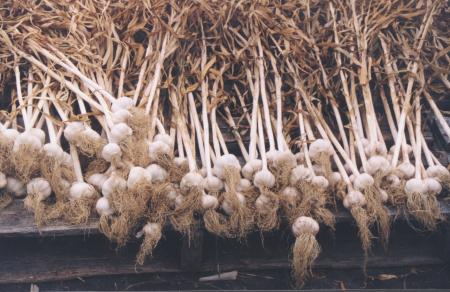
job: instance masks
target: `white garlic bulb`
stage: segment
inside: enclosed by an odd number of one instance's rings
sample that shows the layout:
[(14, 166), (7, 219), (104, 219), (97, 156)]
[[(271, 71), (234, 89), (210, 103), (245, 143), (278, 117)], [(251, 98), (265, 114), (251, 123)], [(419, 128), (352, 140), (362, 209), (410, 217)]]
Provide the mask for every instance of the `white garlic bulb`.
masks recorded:
[(270, 171), (266, 170), (263, 169), (263, 170), (257, 172), (254, 177), (254, 181), (253, 181), (255, 186), (260, 188), (263, 187), (271, 188), (272, 187), (275, 185), (275, 177)]
[(21, 197), (25, 195), (26, 193), (26, 187), (24, 183), (17, 179), (13, 177), (7, 177), (7, 179), (6, 190), (12, 194), (16, 197)]
[(113, 210), (110, 205), (109, 200), (105, 197), (100, 197), (96, 203), (96, 210), (100, 217), (101, 216), (107, 216), (112, 214), (113, 212)]
[(152, 180), (152, 177), (149, 171), (141, 167), (132, 167), (130, 170), (128, 177), (127, 183), (127, 187), (130, 189), (134, 189), (136, 187), (141, 183), (150, 184)]
[(151, 164), (146, 168), (148, 172), (149, 171), (150, 174), (152, 179), (152, 182), (164, 182), (168, 176), (168, 172), (163, 168), (157, 164)]
[(26, 187), (27, 189), (27, 193), (30, 195), (35, 195), (38, 199), (39, 201), (43, 201), (51, 195), (52, 191), (51, 187), (48, 181), (43, 178), (35, 178), (28, 182)]
[(109, 143), (105, 145), (102, 150), (102, 158), (109, 162), (111, 162), (115, 159), (119, 159), (122, 155), (122, 153), (121, 149), (119, 145), (115, 143)]
[(83, 198), (89, 198), (95, 196), (96, 192), (94, 187), (91, 185), (84, 182), (74, 182), (70, 188), (69, 193), (69, 197), (71, 200), (75, 200)]
[(126, 124), (124, 123), (119, 123), (112, 126), (111, 131), (110, 138), (111, 136), (111, 142), (118, 143), (122, 142), (123, 141), (132, 135), (133, 133), (132, 129)]
[(81, 122), (69, 122), (64, 129), (64, 136), (68, 142), (69, 141), (71, 143), (76, 143), (77, 138), (78, 138), (81, 133), (85, 128), (84, 124)]
[(298, 218), (297, 218), (293, 224), (292, 229), (294, 236), (298, 237), (303, 234), (310, 234), (315, 236), (319, 231), (319, 225), (317, 221), (310, 217), (302, 216)]

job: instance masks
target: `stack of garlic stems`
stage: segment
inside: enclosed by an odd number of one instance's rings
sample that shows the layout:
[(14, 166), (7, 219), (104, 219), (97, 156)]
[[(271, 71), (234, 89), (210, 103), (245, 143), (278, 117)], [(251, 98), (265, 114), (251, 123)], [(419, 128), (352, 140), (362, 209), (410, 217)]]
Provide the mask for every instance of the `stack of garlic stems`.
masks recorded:
[[(7, 102), (0, 102), (0, 185), (3, 203), (10, 197), (24, 198), (25, 207), (34, 213), (37, 225), (41, 226), (59, 218), (82, 225), (91, 217), (100, 216), (100, 231), (121, 247), (136, 234), (144, 236), (136, 261), (143, 263), (158, 243), (168, 222), (183, 235), (190, 236), (197, 221), (203, 221), (207, 230), (217, 236), (243, 239), (251, 232), (276, 230), (288, 223), (296, 239), (293, 249), (293, 273), (299, 286), (310, 276), (310, 268), (321, 249), (315, 237), (321, 227), (334, 229), (334, 213), (341, 207), (347, 208), (355, 220), (366, 257), (376, 236), (387, 249), (391, 222), (388, 206), (405, 209), (417, 228), (434, 231), (443, 218), (438, 197), (450, 188), (450, 175), (447, 165), (435, 156), (436, 146), (425, 138), (429, 128), (428, 115), (433, 115), (446, 136), (450, 137), (442, 96), (449, 88), (448, 74), (447, 39), (441, 37), (445, 32), (445, 5), (441, 0), (430, 3), (402, 1), (390, 6), (353, 1), (346, 2), (289, 4), (279, 2), (257, 3), (246, 1), (237, 3), (139, 2), (116, 1), (114, 5), (84, 0), (68, 4), (39, 4), (29, 0), (22, 9), (7, 1), (0, 5), (3, 24), (0, 31), (0, 94)], [(79, 12), (80, 18), (72, 18), (73, 12)]]

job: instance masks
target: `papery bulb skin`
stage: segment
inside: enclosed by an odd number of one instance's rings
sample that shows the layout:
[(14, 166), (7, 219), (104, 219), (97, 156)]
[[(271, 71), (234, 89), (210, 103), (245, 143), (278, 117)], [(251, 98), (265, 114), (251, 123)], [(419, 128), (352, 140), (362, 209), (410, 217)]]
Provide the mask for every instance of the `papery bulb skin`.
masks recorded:
[(152, 178), (151, 173), (144, 168), (140, 167), (136, 166), (138, 167), (132, 167), (130, 170), (127, 181), (127, 185), (128, 189), (133, 189), (137, 187), (142, 183), (147, 184), (151, 184), (152, 180)]
[(205, 182), (204, 179), (199, 173), (195, 172), (190, 172), (186, 174), (185, 174), (181, 180), (180, 184), (180, 188), (183, 193), (186, 193), (195, 188), (201, 190), (203, 190), (205, 186)]
[(102, 173), (95, 173), (91, 175), (86, 179), (87, 183), (91, 184), (92, 185), (98, 189), (101, 190), (103, 184), (108, 178), (108, 176)]
[(26, 187), (24, 183), (17, 179), (13, 177), (7, 177), (7, 181), (6, 188), (7, 191), (12, 194), (16, 197), (22, 197), (26, 195)]
[(6, 139), (8, 143), (14, 143), (14, 141), (20, 133), (16, 130), (14, 129), (6, 129), (2, 131), (3, 136), (2, 138)]
[(441, 182), (443, 178), (450, 178), (450, 172), (448, 169), (441, 165), (435, 165), (427, 168), (426, 172), (428, 177), (434, 178)]
[(26, 145), (32, 148), (37, 150), (41, 149), (42, 145), (42, 144), (39, 139), (35, 136), (34, 136), (27, 132), (26, 132), (19, 134), (14, 141), (13, 150), (15, 152), (19, 151), (22, 145)]
[(325, 177), (321, 176), (314, 176), (311, 182), (313, 186), (323, 189), (324, 189), (328, 188), (329, 184), (329, 182)]
[(415, 173), (415, 169), (414, 165), (409, 162), (404, 162), (397, 166), (396, 172), (395, 172), (397, 176), (404, 179), (408, 179), (413, 177)]
[(252, 184), (250, 180), (246, 179), (240, 179), (240, 181), (238, 185), (237, 186), (237, 191), (240, 192), (247, 192), (251, 190), (252, 188)]
[(143, 228), (144, 233), (147, 235), (154, 237), (159, 237), (161, 233), (161, 225), (158, 223), (147, 223)]
[(330, 176), (329, 181), (332, 186), (336, 186), (340, 184), (342, 181), (343, 180), (341, 174), (338, 172), (333, 172)]
[(317, 221), (310, 217), (302, 216), (298, 218), (297, 218), (293, 224), (292, 225), (292, 231), (294, 235), (294, 236), (298, 237), (303, 234), (310, 234), (315, 236), (319, 231), (319, 225)]
[(302, 165), (299, 165), (293, 169), (290, 176), (290, 184), (295, 186), (297, 184), (303, 182), (311, 182), (313, 177), (314, 177), (314, 173), (308, 168)]
[(84, 198), (90, 198), (96, 195), (96, 193), (95, 189), (92, 185), (82, 182), (74, 182), (71, 186), (69, 192), (69, 199), (72, 200), (76, 200)]
[(104, 159), (108, 162), (112, 162), (116, 159), (120, 159), (122, 155), (122, 151), (119, 145), (115, 143), (108, 143), (103, 147), (102, 152), (101, 154), (103, 159)]
[(152, 180), (153, 184), (154, 183), (164, 182), (168, 176), (168, 172), (163, 168), (157, 164), (151, 164), (145, 169), (150, 173)]
[(358, 206), (360, 207), (365, 206), (366, 202), (366, 200), (364, 196), (361, 192), (357, 191), (350, 191), (346, 196), (344, 199), (343, 203), (345, 208), (350, 209), (354, 206)]
[(6, 187), (7, 183), (7, 179), (6, 175), (2, 172), (0, 172), (0, 189), (2, 189)]
[(27, 184), (26, 189), (27, 187), (27, 192), (29, 195), (33, 195), (37, 196), (38, 200), (42, 201), (46, 199), (51, 195), (52, 191), (51, 187), (48, 181), (43, 178), (35, 178), (30, 181)]
[(118, 111), (121, 110), (130, 110), (134, 105), (134, 103), (132, 99), (127, 97), (120, 97), (112, 103), (111, 108), (111, 110), (113, 113)]
[(173, 148), (174, 144), (171, 137), (167, 134), (160, 133), (156, 135), (155, 136), (153, 140), (156, 142), (161, 142), (165, 144), (171, 149)]
[(46, 156), (51, 157), (58, 161), (62, 161), (64, 158), (64, 152), (62, 148), (57, 144), (53, 143), (46, 143), (42, 148), (42, 149)]
[(120, 109), (115, 112), (114, 111), (111, 115), (112, 122), (115, 124), (123, 123), (127, 123), (129, 118), (132, 116), (130, 112), (128, 110), (124, 109)]
[(108, 216), (113, 214), (113, 210), (110, 205), (109, 201), (106, 197), (102, 197), (100, 198), (99, 198), (96, 204), (96, 210), (99, 216)]
[(108, 197), (115, 191), (122, 191), (126, 190), (127, 186), (127, 182), (121, 177), (113, 173), (103, 184), (101, 189), (103, 197)]
[(44, 131), (42, 129), (36, 128), (32, 128), (28, 130), (28, 133), (34, 136), (40, 140), (41, 145), (45, 144), (45, 140), (46, 136)]
[(330, 141), (328, 140), (322, 139), (318, 139), (311, 143), (311, 144), (309, 148), (309, 154), (312, 160), (317, 161), (319, 161), (321, 156), (326, 156), (328, 157), (334, 154), (334, 150), (332, 145)]
[(244, 166), (241, 171), (243, 176), (245, 178), (249, 180), (253, 180), (254, 176), (254, 174), (262, 169), (262, 161), (259, 159), (251, 159), (253, 160), (249, 160)]
[(427, 193), (433, 195), (438, 195), (442, 190), (442, 186), (440, 182), (437, 179), (433, 178), (425, 178), (423, 181), (426, 186), (427, 190)]
[(166, 143), (159, 141), (156, 141), (149, 143), (149, 153), (150, 159), (155, 160), (162, 155), (166, 155), (169, 156), (172, 154), (172, 150), (170, 146), (169, 147)]
[(257, 172), (254, 177), (254, 185), (259, 188), (265, 188), (263, 187), (269, 188), (273, 187), (275, 184), (275, 177), (270, 171), (266, 170), (263, 169), (263, 170)]
[(405, 185), (404, 190), (407, 195), (412, 195), (416, 193), (419, 194), (425, 194), (428, 190), (427, 186), (422, 179), (414, 178), (408, 180)]
[(132, 130), (127, 124), (123, 123), (119, 123), (114, 125), (113, 125), (111, 129), (111, 135), (110, 133), (111, 138), (111, 142), (115, 143), (119, 143), (125, 140), (133, 134), (133, 132)]
[(68, 142), (72, 143), (76, 143), (76, 141), (85, 128), (84, 124), (81, 122), (69, 122), (66, 126), (64, 130), (64, 136)]
[(87, 127), (80, 133), (83, 135), (84, 135), (89, 138), (93, 140), (97, 140), (102, 138), (101, 137), (99, 133), (98, 133), (93, 129), (89, 127)]
[(297, 160), (294, 154), (289, 150), (284, 150), (286, 151), (278, 151), (275, 155), (273, 161), (275, 167), (281, 167), (289, 169), (292, 169), (297, 166)]
[(210, 192), (218, 192), (224, 188), (224, 184), (222, 180), (215, 176), (211, 175), (206, 177), (204, 183), (205, 181), (205, 189), (209, 191)]
[(299, 199), (300, 195), (299, 191), (295, 188), (294, 187), (290, 187), (288, 186), (282, 190), (281, 194), (286, 200), (290, 202), (294, 202)]
[(202, 207), (204, 210), (213, 209), (217, 209), (219, 204), (217, 198), (211, 195), (204, 195), (206, 194), (202, 195), (201, 202)]
[(362, 191), (369, 187), (374, 185), (374, 180), (372, 176), (366, 173), (361, 173), (363, 174), (360, 174), (355, 177), (354, 184), (355, 189), (359, 191)]
[(369, 158), (367, 162), (367, 170), (370, 175), (375, 175), (376, 173), (380, 173), (385, 174), (389, 173), (391, 169), (390, 164), (388, 160), (382, 156), (377, 156), (377, 155)]
[(221, 156), (217, 159), (213, 169), (213, 174), (214, 174), (221, 179), (225, 179), (225, 168), (233, 168), (240, 172), (241, 168), (239, 161), (234, 154), (226, 154)]

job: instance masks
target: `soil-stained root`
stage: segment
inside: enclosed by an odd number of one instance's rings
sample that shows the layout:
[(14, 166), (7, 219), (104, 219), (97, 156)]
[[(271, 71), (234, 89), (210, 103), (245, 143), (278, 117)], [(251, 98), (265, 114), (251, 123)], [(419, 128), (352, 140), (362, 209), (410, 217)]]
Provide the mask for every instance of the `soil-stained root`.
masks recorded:
[(146, 258), (147, 257), (152, 255), (153, 251), (162, 237), (162, 226), (158, 223), (147, 223), (143, 228), (144, 238), (137, 255), (136, 260), (139, 265), (143, 265)]

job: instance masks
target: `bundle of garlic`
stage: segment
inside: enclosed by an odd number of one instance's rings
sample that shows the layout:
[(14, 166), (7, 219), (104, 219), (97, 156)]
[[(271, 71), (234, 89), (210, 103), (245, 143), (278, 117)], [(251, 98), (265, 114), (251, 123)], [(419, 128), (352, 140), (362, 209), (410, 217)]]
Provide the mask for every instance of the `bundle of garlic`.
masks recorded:
[(149, 3), (118, 1), (113, 5), (83, 0), (67, 4), (53, 4), (27, 1), (23, 9), (3, 0), (0, 11), (3, 25), (0, 29), (0, 93), (9, 101), (0, 103), (0, 187), (3, 199), (26, 196), (24, 205), (34, 213), (38, 227), (58, 218), (77, 224), (85, 223), (98, 212), (100, 230), (121, 248), (136, 234), (144, 239), (136, 261), (142, 264), (162, 238), (166, 223), (189, 238), (200, 220), (209, 232), (222, 237), (244, 239), (248, 233), (275, 231), (287, 221), (296, 239), (292, 251), (294, 277), (299, 286), (311, 275), (311, 267), (321, 250), (315, 235), (323, 228), (334, 229), (336, 212), (344, 206), (355, 220), (365, 257), (376, 237), (387, 249), (391, 222), (388, 206), (403, 208), (425, 229), (434, 230), (443, 218), (438, 197), (443, 189), (450, 189), (450, 172), (435, 154), (436, 146), (425, 137), (427, 113), (432, 113), (446, 135), (450, 136), (439, 96), (449, 88), (445, 38), (440, 37), (447, 30), (442, 25), (445, 5), (439, 1), (427, 3), (403, 0), (389, 6), (363, 1), (288, 4), (280, 1), (259, 3), (247, 1), (237, 3), (165, 1)]

